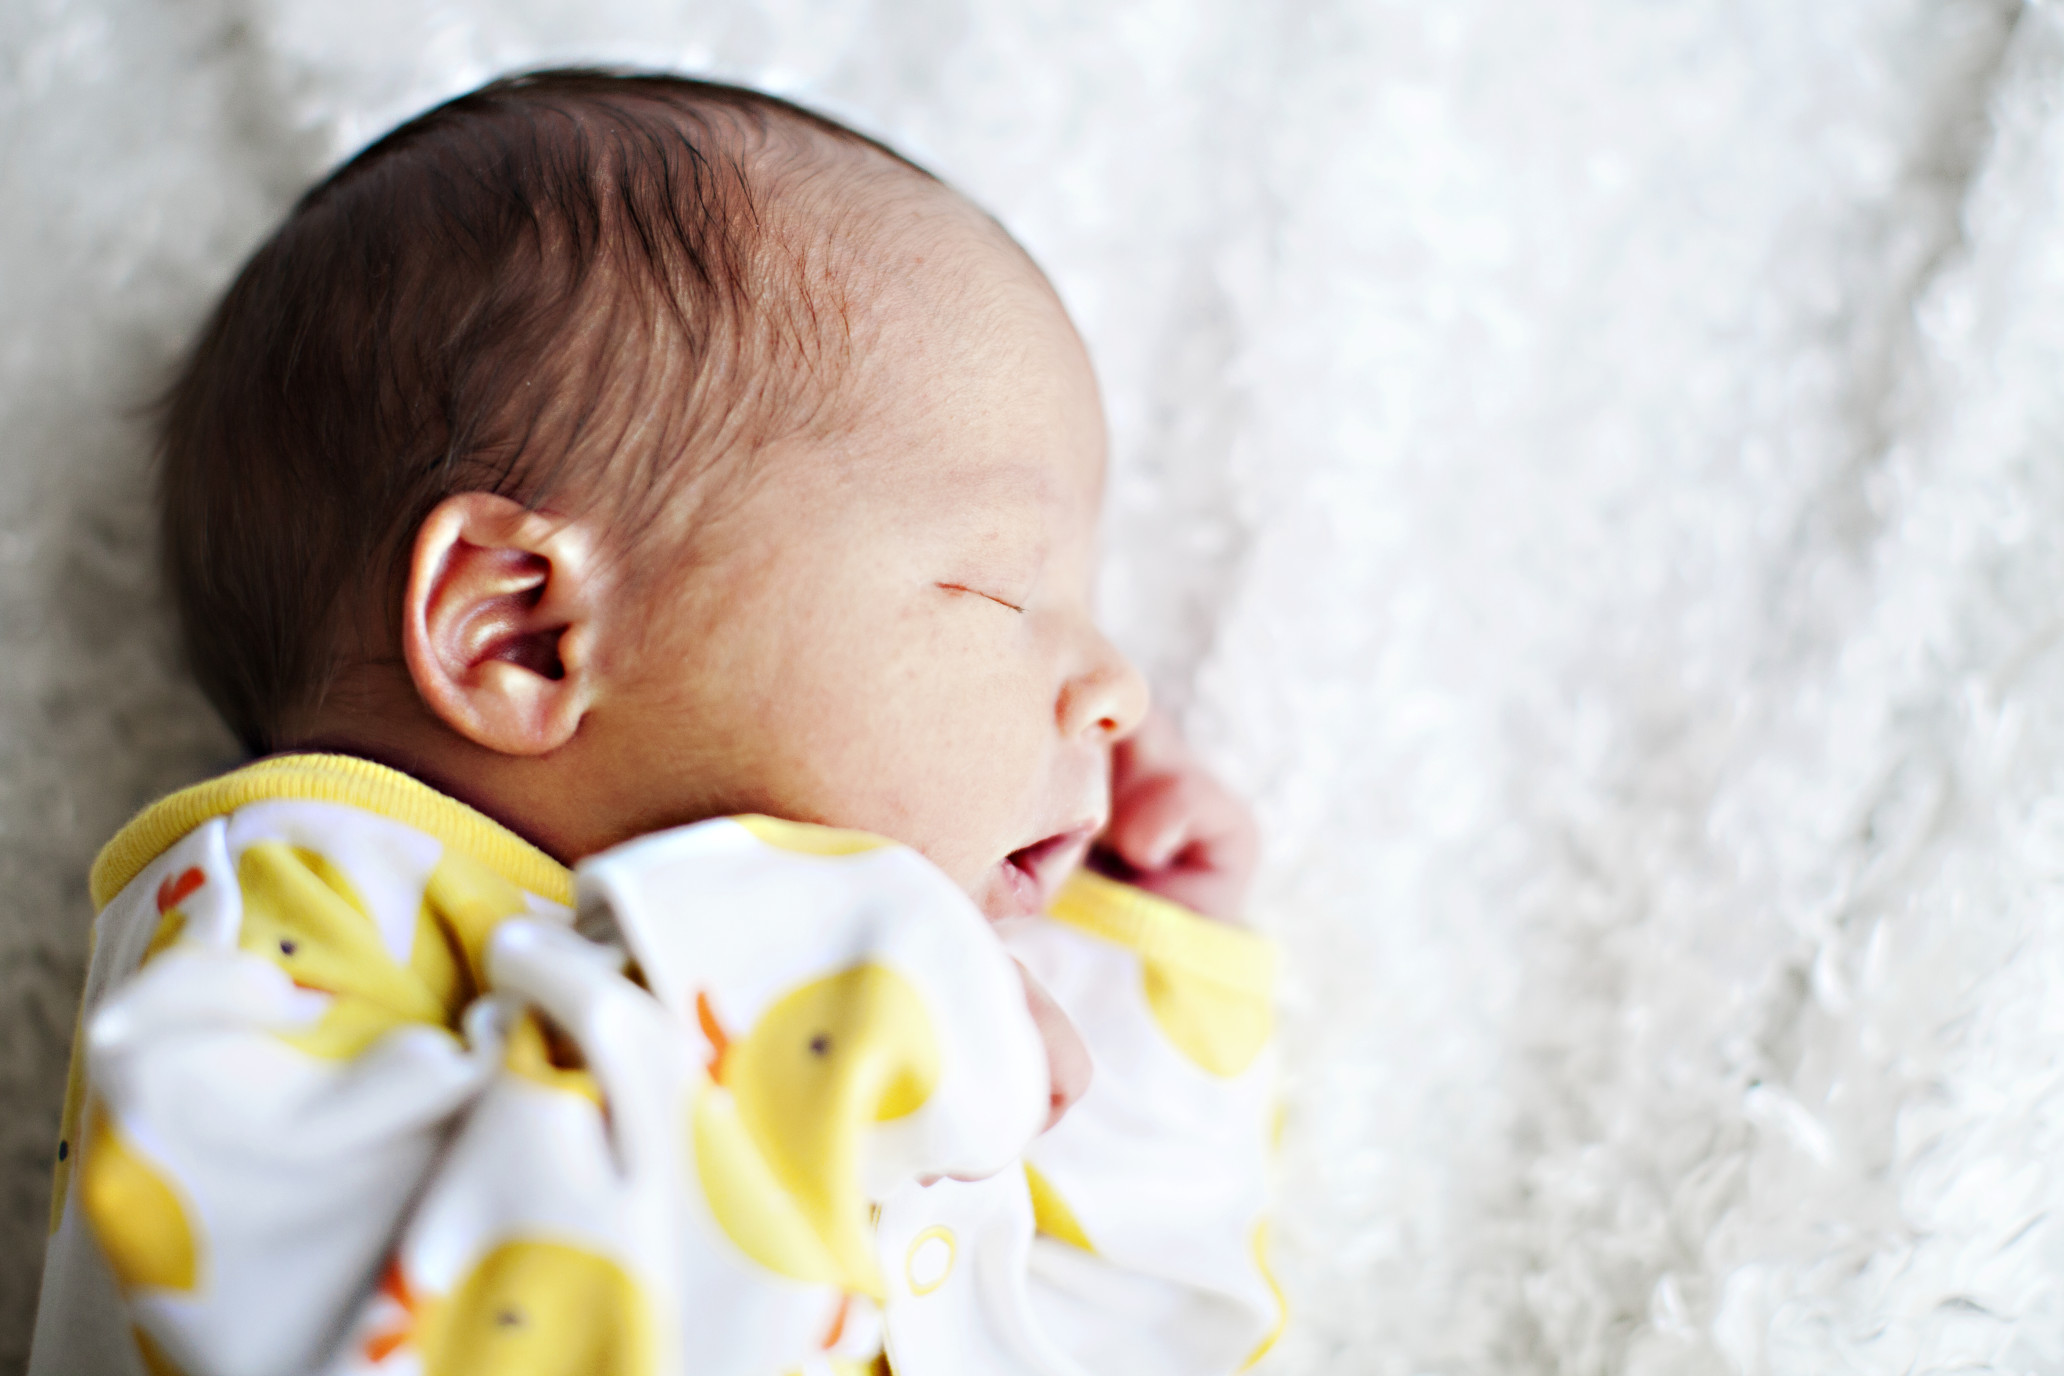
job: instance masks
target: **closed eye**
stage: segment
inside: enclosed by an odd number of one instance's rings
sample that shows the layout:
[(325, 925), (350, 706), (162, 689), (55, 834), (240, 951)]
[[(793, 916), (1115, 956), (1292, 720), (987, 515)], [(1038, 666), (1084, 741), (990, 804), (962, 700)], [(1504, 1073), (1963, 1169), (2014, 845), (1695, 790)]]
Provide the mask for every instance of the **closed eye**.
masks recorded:
[(1008, 601), (993, 594), (955, 583), (942, 582), (936, 585), (946, 591), (970, 594), (983, 598), (1011, 610), (1022, 614), (1025, 610), (1023, 606)]

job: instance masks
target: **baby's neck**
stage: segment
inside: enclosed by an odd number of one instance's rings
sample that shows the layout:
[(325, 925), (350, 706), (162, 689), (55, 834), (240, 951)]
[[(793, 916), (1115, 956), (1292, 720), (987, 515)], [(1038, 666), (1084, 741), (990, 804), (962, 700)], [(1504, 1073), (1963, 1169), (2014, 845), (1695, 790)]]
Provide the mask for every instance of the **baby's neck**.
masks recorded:
[(626, 838), (610, 828), (607, 800), (594, 798), (578, 741), (542, 757), (518, 757), (495, 752), (466, 739), (428, 710), (404, 672), (382, 672), (378, 665), (343, 672), (319, 707), (300, 716), (284, 734), (280, 753), (322, 752), (355, 756), (394, 768), (469, 805), (566, 865)]

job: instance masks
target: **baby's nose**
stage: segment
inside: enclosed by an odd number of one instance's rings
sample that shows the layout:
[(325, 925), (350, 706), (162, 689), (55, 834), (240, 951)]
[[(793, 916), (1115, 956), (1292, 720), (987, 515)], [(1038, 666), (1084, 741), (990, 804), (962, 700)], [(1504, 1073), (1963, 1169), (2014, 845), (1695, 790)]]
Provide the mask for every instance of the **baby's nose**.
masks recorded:
[(1099, 632), (1092, 632), (1093, 648), (1087, 663), (1064, 687), (1058, 709), (1062, 734), (1070, 739), (1091, 735), (1108, 744), (1131, 734), (1144, 719), (1151, 701), (1146, 679), (1122, 652)]

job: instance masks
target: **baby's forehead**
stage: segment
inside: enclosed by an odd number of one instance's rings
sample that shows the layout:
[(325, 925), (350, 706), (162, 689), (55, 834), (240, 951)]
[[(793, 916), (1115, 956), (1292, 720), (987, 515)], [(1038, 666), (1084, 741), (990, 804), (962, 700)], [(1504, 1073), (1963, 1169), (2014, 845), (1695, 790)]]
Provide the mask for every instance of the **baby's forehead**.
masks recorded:
[(935, 181), (907, 176), (847, 151), (829, 150), (824, 175), (809, 180), (791, 208), (793, 234), (812, 240), (842, 280), (847, 315), (838, 323), (855, 334), (894, 321), (902, 326), (921, 325), (930, 333), (1010, 328), (1001, 318), (1013, 308), (1054, 299), (1045, 278), (1027, 254), (996, 221), (955, 190)]
[(883, 149), (805, 128), (742, 154), (741, 185), (769, 256), (786, 260), (790, 271), (763, 274), (745, 309), (780, 323), (790, 333), (788, 363), (811, 366), (830, 383), (864, 391), (882, 384), (869, 365), (912, 348), (949, 351), (1006, 344), (1028, 315), (1063, 315), (1040, 269), (1001, 225), (955, 190)]
[[(788, 385), (787, 413), (773, 424), (773, 443), (749, 445), (738, 466), (746, 475), (772, 467), (853, 490), (854, 506), (931, 530), (978, 527), (994, 540), (1052, 542), (1055, 530), (1092, 524), (1101, 493), (1102, 421), (1078, 338), (1045, 276), (1001, 225), (958, 192), (877, 145), (798, 124), (769, 133), (732, 128), (724, 137), (767, 254), (790, 264), (789, 271), (762, 271), (745, 307), (766, 346), (742, 358), (734, 385), (744, 403)], [(1058, 442), (1051, 432), (1063, 412), (1079, 433)], [(637, 480), (621, 470), (597, 475), (620, 484)], [(1079, 424), (1085, 394), (1092, 424)]]

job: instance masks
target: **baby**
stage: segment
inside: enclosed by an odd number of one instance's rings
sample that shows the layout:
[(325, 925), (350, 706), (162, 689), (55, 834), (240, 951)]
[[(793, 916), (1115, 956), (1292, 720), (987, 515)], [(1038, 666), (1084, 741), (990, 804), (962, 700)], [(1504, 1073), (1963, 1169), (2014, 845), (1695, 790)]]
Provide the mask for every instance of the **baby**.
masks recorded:
[(1271, 953), (1236, 918), (1255, 855), (1246, 812), (1197, 768), (1090, 614), (1105, 429), (1089, 360), (1049, 284), (995, 221), (887, 148), (778, 99), (706, 82), (565, 71), (497, 81), (392, 132), (310, 193), (232, 285), (170, 396), (162, 446), (165, 556), (195, 672), (258, 763), (156, 804), (95, 863), (96, 938), (64, 1124), (33, 1372), (735, 1372), (750, 1376), (892, 1364), (898, 1373), (1232, 1372), (1260, 1353), (1281, 1319), (1261, 1257)]

